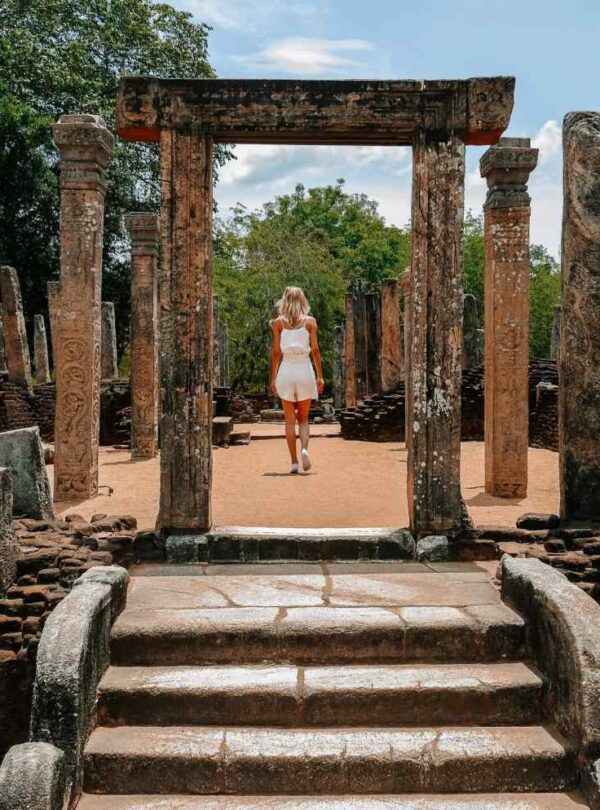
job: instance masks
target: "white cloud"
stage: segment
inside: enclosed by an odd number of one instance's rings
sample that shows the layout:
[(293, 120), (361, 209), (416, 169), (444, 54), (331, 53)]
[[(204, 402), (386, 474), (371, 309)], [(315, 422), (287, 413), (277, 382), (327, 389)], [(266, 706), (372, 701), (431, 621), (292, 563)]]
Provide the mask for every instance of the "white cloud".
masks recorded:
[(558, 152), (559, 152), (562, 146), (562, 129), (555, 120), (547, 120), (543, 125), (538, 132), (532, 139), (532, 146), (539, 149), (539, 156), (540, 162), (545, 162)]
[(258, 69), (265, 69), (279, 72), (312, 74), (333, 73), (351, 66), (361, 65), (356, 55), (372, 50), (372, 45), (368, 42), (360, 39), (334, 40), (300, 37), (288, 37), (273, 42), (257, 53), (247, 56), (236, 57), (237, 61)]
[(282, 22), (289, 23), (291, 16), (297, 20), (314, 18), (317, 13), (317, 7), (310, 2), (291, 2), (284, 0), (175, 0), (176, 6), (190, 12), (200, 21), (219, 27), (227, 29), (256, 30), (264, 30), (266, 26), (271, 27)]

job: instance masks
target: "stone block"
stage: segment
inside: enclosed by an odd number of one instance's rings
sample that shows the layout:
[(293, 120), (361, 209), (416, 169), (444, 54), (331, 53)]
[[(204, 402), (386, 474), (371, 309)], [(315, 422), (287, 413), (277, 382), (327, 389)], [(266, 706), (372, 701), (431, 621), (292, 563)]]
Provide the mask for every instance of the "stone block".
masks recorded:
[(50, 487), (45, 465), (42, 445), (38, 427), (32, 427), (0, 433), (0, 467), (11, 469), (13, 485), (13, 514), (39, 519), (54, 519), (54, 512)]
[(528, 530), (541, 530), (558, 528), (560, 525), (560, 519), (558, 515), (552, 514), (530, 513), (525, 513), (518, 518), (516, 522), (516, 528)]
[(417, 541), (416, 550), (416, 556), (417, 560), (422, 561), (443, 562), (449, 560), (449, 542), (447, 536), (437, 535), (431, 535), (422, 538)]
[(65, 766), (65, 757), (62, 751), (50, 744), (39, 742), (31, 742), (11, 747), (0, 768), (0, 810), (63, 810), (67, 791), (67, 776)]
[(206, 536), (202, 535), (173, 535), (166, 538), (166, 554), (168, 563), (195, 563), (207, 560), (209, 555), (209, 542)]
[(0, 595), (5, 593), (16, 577), (16, 551), (12, 521), (13, 502), (12, 477), (10, 470), (0, 466)]

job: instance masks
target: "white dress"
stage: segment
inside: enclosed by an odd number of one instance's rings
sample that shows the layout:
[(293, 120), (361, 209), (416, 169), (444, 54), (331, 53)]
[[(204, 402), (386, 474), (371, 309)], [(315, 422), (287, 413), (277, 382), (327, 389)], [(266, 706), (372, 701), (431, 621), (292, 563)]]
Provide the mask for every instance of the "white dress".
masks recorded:
[(310, 358), (310, 335), (305, 326), (293, 329), (282, 328), (280, 335), (280, 346), (282, 354), (282, 359), (275, 382), (278, 395), (281, 399), (293, 402), (318, 399), (318, 394), (314, 370)]

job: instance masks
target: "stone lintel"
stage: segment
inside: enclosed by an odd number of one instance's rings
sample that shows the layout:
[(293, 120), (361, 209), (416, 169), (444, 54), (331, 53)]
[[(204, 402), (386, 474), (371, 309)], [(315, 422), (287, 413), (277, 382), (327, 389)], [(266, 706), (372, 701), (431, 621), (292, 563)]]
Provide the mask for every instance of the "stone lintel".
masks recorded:
[(474, 78), (463, 80), (355, 80), (343, 81), (216, 79), (160, 79), (153, 77), (125, 77), (120, 83), (117, 105), (117, 130), (123, 140), (159, 142), (161, 130), (195, 131), (218, 142), (267, 143), (350, 144), (411, 145), (419, 133), (426, 131), (431, 137), (445, 140), (450, 132), (470, 144), (494, 144), (507, 127), (512, 112), (515, 81), (513, 77)]
[(114, 137), (107, 128), (103, 118), (94, 115), (82, 114), (80, 115), (62, 115), (57, 123), (53, 125), (53, 138), (61, 157), (61, 186), (68, 189), (87, 188), (96, 183), (105, 187), (105, 170), (113, 153)]
[(530, 205), (530, 198), (527, 192), (527, 182), (530, 174), (537, 166), (539, 149), (531, 147), (529, 138), (500, 138), (497, 144), (491, 147), (485, 152), (480, 161), (480, 174), (487, 180), (488, 191), (484, 207), (518, 207)]
[(124, 224), (131, 241), (131, 251), (133, 255), (158, 255), (159, 230), (159, 217), (155, 214), (144, 212), (132, 212), (124, 216)]

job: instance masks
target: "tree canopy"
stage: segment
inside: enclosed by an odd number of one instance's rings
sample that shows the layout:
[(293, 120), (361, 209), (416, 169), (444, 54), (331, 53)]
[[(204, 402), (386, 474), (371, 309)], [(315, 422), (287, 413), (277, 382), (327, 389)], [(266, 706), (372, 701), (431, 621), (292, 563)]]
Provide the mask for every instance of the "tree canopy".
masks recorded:
[[(58, 273), (58, 212), (57, 155), (52, 145), (51, 126), (62, 113), (90, 113), (103, 116), (113, 130), (118, 79), (124, 74), (150, 74), (158, 76), (207, 77), (214, 75), (208, 60), (207, 48), (208, 26), (193, 21), (191, 14), (148, 0), (5, 0), (0, 5), (0, 230), (0, 262), (15, 265), (20, 275), (28, 320), (46, 306), (46, 282)], [(157, 149), (145, 145), (118, 143), (110, 166), (106, 205), (104, 248), (104, 298), (116, 302), (120, 346), (126, 338), (129, 314), (129, 276), (121, 219), (123, 213), (132, 209), (157, 211), (159, 199)]]

